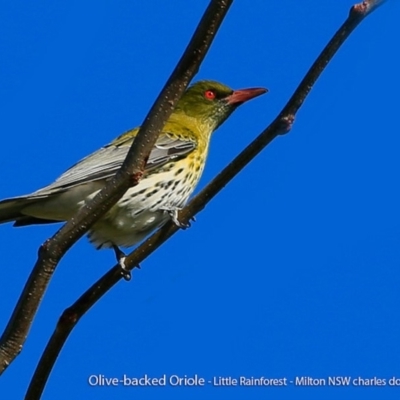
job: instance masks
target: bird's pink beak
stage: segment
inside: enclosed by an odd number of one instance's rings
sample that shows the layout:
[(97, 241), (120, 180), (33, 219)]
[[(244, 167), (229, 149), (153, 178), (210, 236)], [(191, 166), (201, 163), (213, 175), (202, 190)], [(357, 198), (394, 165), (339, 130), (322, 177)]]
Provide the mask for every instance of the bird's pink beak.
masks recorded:
[(253, 98), (268, 92), (268, 90), (264, 88), (249, 88), (247, 89), (235, 90), (232, 94), (227, 97), (226, 98), (228, 104), (234, 104), (243, 103)]

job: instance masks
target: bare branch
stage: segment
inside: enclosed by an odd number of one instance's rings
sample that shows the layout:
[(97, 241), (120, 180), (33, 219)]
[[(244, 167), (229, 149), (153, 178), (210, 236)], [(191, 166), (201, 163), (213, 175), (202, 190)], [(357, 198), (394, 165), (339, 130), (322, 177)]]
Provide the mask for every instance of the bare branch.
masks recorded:
[(38, 259), (22, 293), (3, 335), (0, 340), (0, 373), (4, 371), (21, 350), (27, 336), (34, 317), (47, 287), (58, 263), (67, 250), (103, 215), (122, 197), (126, 190), (139, 182), (147, 159), (161, 130), (189, 82), (196, 73), (210, 46), (233, 0), (212, 0), (201, 20), (190, 42), (181, 59), (146, 117), (138, 134), (121, 168), (116, 175), (94, 199), (84, 207), (50, 239), (40, 247)]
[[(273, 122), (196, 196), (192, 200), (181, 212), (179, 218), (183, 222), (187, 222), (197, 213), (202, 210), (211, 199), (231, 180), (264, 148), (275, 138), (279, 135), (287, 133), (291, 128), (296, 114), (316, 81), (328, 63), (349, 35), (364, 18), (384, 2), (380, 0), (370, 0), (358, 4), (352, 7), (347, 19), (321, 53), (308, 72), (288, 102)], [(36, 399), (42, 391), (54, 364), (62, 348), (70, 333), (83, 315), (110, 289), (121, 279), (120, 266), (115, 266), (93, 285), (70, 307), (64, 311), (50, 340), (47, 345), (33, 377), (27, 393), (27, 399)], [(125, 262), (127, 268), (132, 269), (158, 248), (179, 229), (173, 223), (168, 223), (156, 232), (128, 256)]]

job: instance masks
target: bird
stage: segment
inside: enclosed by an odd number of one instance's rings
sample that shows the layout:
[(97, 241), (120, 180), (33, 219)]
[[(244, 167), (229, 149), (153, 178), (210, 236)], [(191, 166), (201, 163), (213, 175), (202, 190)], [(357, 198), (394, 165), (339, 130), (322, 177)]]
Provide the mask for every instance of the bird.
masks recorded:
[[(211, 135), (232, 113), (238, 106), (255, 97), (267, 92), (265, 88), (253, 88), (234, 90), (223, 84), (215, 81), (203, 80), (195, 83), (186, 89), (162, 130), (148, 158), (142, 178), (136, 186), (131, 187), (113, 207), (92, 226), (88, 233), (89, 240), (97, 249), (113, 248), (118, 256), (119, 247), (129, 248), (140, 242), (153, 231), (170, 220), (180, 227), (185, 227), (178, 219), (178, 212), (186, 203), (198, 183), (203, 171), (208, 153)], [(94, 197), (116, 173), (121, 166), (140, 128), (135, 128), (127, 131), (108, 144), (76, 163), (51, 184), (29, 194), (0, 201), (0, 223), (13, 222), (15, 227), (66, 221), (70, 220), (78, 210)]]

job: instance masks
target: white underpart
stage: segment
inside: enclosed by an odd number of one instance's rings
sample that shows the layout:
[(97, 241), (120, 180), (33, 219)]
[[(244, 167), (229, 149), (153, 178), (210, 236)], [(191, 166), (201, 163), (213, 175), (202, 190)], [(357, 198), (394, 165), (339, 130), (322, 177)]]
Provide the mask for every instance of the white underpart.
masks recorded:
[[(98, 248), (110, 247), (114, 244), (123, 247), (130, 247), (142, 240), (154, 230), (170, 219), (168, 210), (182, 209), (196, 186), (185, 181), (187, 161), (180, 161), (171, 171), (159, 172), (157, 176), (151, 175), (143, 178), (138, 185), (129, 189), (119, 201), (92, 228), (89, 233), (89, 239)], [(62, 221), (70, 219), (81, 207), (95, 196), (104, 186), (104, 182), (98, 181), (77, 186), (47, 200), (36, 203), (25, 208), (24, 213), (39, 218), (53, 219)], [(160, 181), (166, 183), (174, 181), (169, 187), (155, 186)], [(195, 173), (194, 180), (198, 181), (202, 172), (202, 168)], [(158, 193), (146, 198), (146, 194), (157, 189)], [(177, 177), (175, 173), (180, 168), (184, 169)]]
[[(168, 211), (183, 207), (187, 201), (192, 192), (194, 187), (184, 182), (185, 171), (184, 171), (176, 178), (172, 172), (165, 172), (163, 177), (159, 173), (157, 177), (151, 176), (142, 180), (140, 184), (128, 190), (116, 205), (95, 225), (90, 234), (90, 240), (98, 247), (108, 247), (113, 243), (119, 246), (125, 247), (129, 247), (144, 239), (147, 235), (170, 219)], [(169, 188), (155, 187), (155, 184), (161, 180), (165, 182), (175, 179), (181, 180), (173, 189)], [(156, 194), (146, 198), (145, 194), (157, 189), (160, 191)], [(136, 193), (146, 190), (146, 192), (141, 194)], [(198, 174), (200, 177), (201, 169)]]

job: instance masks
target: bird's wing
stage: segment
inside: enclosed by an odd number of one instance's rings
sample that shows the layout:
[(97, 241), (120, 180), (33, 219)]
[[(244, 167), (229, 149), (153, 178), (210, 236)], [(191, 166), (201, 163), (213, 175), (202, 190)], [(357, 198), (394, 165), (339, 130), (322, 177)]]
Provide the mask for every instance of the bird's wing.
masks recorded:
[[(125, 159), (133, 139), (132, 137), (126, 137), (126, 140), (117, 140), (116, 144), (111, 144), (102, 148), (83, 159), (69, 169), (63, 174), (53, 183), (33, 193), (28, 197), (39, 197), (46, 196), (53, 193), (57, 193), (76, 186), (89, 182), (107, 179), (115, 175)], [(158, 139), (150, 154), (149, 158), (145, 167), (145, 173), (163, 166), (169, 162), (183, 157), (193, 151), (196, 147), (196, 143), (191, 140), (174, 138), (167, 134), (163, 133)]]

